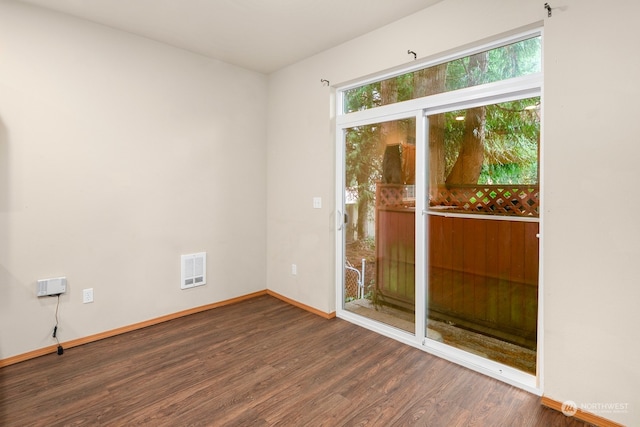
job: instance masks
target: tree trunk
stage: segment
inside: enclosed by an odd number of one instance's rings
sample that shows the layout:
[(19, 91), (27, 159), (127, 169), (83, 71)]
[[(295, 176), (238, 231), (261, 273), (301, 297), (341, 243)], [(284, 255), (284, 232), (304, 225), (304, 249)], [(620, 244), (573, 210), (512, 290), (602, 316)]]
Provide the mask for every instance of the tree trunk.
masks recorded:
[(373, 166), (369, 163), (364, 163), (361, 166), (356, 176), (358, 187), (357, 212), (357, 225), (356, 223), (357, 240), (364, 240), (367, 236), (367, 227), (371, 202), (374, 197), (370, 195), (369, 188), (373, 171)]
[[(444, 114), (429, 116), (429, 185), (430, 199), (437, 197), (437, 192), (439, 187), (444, 186), (445, 180), (445, 161), (444, 138)], [(426, 69), (420, 70), (414, 73), (414, 98), (422, 97), (444, 92), (445, 88), (447, 63), (433, 66)]]
[(357, 225), (356, 223), (357, 240), (360, 241), (364, 240), (367, 236), (367, 227), (369, 211), (370, 200), (358, 200), (357, 209)]
[[(399, 147), (401, 143), (401, 138), (397, 121), (390, 121), (381, 123), (381, 140), (385, 146), (382, 169), (383, 183), (402, 184), (402, 167)], [(393, 78), (381, 81), (381, 91), (382, 105), (392, 104), (397, 102), (398, 94), (397, 80)]]
[(484, 129), (485, 125), (486, 111), (484, 107), (478, 107), (467, 110), (462, 144), (456, 161), (446, 180), (446, 185), (452, 185), (477, 184), (481, 172), (484, 159)]
[[(485, 132), (486, 110), (484, 106), (468, 109), (465, 119), (465, 124), (461, 147), (456, 161), (446, 180), (447, 185), (477, 184), (481, 172), (484, 159), (484, 138)], [(469, 86), (481, 84), (486, 72), (487, 66), (487, 53), (484, 52), (471, 56), (467, 69), (467, 77), (469, 81)]]

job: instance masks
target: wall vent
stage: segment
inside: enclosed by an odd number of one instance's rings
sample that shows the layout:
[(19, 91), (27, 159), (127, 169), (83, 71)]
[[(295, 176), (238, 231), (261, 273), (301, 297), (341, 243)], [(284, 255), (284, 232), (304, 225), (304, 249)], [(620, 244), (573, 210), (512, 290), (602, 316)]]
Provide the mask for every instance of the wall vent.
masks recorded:
[(50, 296), (62, 294), (66, 292), (66, 283), (67, 285), (66, 277), (60, 277), (56, 278), (44, 279), (37, 281), (37, 297), (46, 296)]
[(181, 256), (181, 289), (186, 289), (206, 284), (206, 252), (191, 254)]

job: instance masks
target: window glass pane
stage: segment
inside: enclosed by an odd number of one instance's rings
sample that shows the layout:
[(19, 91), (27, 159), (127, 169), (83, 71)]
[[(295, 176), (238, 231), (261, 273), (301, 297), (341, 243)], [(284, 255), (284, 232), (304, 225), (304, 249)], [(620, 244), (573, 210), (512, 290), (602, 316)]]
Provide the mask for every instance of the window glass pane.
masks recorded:
[(481, 218), (428, 215), (429, 244), (427, 338), (435, 340), (535, 375), (536, 369), (538, 295), (538, 243), (539, 223), (513, 220), (494, 221)]
[(538, 36), (487, 51), (482, 52), (455, 60), (359, 87), (344, 92), (344, 112), (348, 113), (377, 107), (431, 95), (503, 80), (535, 73), (541, 72), (541, 38)]
[(536, 218), (539, 213), (539, 173), (540, 97), (524, 99), (476, 107), (429, 116), (429, 195), (428, 230), (427, 337), (531, 374), (536, 374), (539, 252), (539, 222), (523, 221), (521, 217)]
[(429, 205), (431, 210), (443, 210), (470, 213), (539, 217), (539, 146), (540, 132), (539, 97), (525, 99), (478, 107), (430, 116), (430, 184)]
[(345, 210), (346, 216), (345, 235), (344, 284), (344, 309), (411, 333), (415, 332), (414, 310), (415, 302), (415, 146), (416, 121), (415, 117), (348, 128), (345, 135)]

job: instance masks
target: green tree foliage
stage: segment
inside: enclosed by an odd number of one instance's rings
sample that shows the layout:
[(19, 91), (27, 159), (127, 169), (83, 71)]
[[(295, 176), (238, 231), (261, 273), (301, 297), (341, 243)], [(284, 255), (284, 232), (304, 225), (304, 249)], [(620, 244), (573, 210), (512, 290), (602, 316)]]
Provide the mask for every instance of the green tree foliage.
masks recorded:
[(348, 192), (351, 192), (357, 203), (358, 221), (356, 227), (358, 239), (365, 237), (366, 223), (369, 216), (369, 207), (373, 202), (375, 194), (375, 183), (381, 180), (382, 160), (380, 152), (381, 144), (379, 144), (379, 128), (375, 126), (361, 126), (348, 129), (345, 136), (346, 144), (346, 155), (345, 159), (346, 169), (345, 184)]
[[(347, 189), (357, 201), (358, 221), (356, 230), (359, 238), (365, 237), (366, 224), (369, 214), (369, 207), (373, 202), (375, 194), (375, 182), (381, 179), (382, 162), (380, 138), (380, 130), (378, 126), (361, 126), (348, 129), (345, 136), (345, 161), (346, 165), (345, 184)], [(347, 98), (347, 108), (351, 111), (366, 109), (380, 103), (380, 83), (355, 88)]]
[[(479, 184), (534, 184), (538, 182), (538, 159), (539, 129), (540, 123), (538, 113), (539, 97), (485, 106), (486, 116), (484, 131), (484, 161), (478, 181)], [(456, 119), (466, 116), (466, 110), (445, 113), (445, 167), (446, 175), (450, 172), (457, 158), (462, 143), (464, 130), (464, 121)]]

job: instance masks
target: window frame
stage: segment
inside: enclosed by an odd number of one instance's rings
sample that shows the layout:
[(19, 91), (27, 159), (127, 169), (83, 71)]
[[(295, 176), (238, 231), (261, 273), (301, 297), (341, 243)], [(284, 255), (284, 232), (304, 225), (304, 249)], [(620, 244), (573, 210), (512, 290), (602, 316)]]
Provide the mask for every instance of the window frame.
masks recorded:
[[(543, 163), (544, 153), (544, 106), (543, 84), (544, 66), (544, 37), (542, 28), (537, 26), (518, 33), (432, 56), (416, 62), (398, 67), (335, 86), (336, 190), (336, 278), (336, 316), (402, 342), (523, 389), (538, 395), (542, 395), (543, 383), (543, 315), (544, 311), (543, 290), (543, 249), (542, 238), (544, 227), (544, 167)], [(426, 271), (419, 272), (416, 264), (416, 311), (416, 334), (410, 334), (352, 313), (343, 308), (343, 271), (341, 267), (344, 257), (344, 232), (342, 227), (344, 202), (344, 135), (347, 128), (409, 117), (415, 114), (417, 134), (428, 145), (428, 117), (437, 114), (485, 105), (540, 96), (541, 108), (539, 168), (540, 172), (540, 215), (536, 218), (507, 218), (503, 219), (540, 222), (538, 305), (537, 372), (534, 376), (516, 369), (437, 342), (431, 342), (425, 337), (426, 321), (417, 321), (426, 317), (426, 303), (425, 294), (428, 284), (424, 282)], [(541, 72), (423, 97), (344, 114), (344, 93), (348, 90), (377, 82), (531, 38), (541, 36)], [(421, 162), (421, 170), (416, 176), (416, 236), (421, 233), (424, 237), (416, 240), (416, 257), (426, 255), (426, 244), (428, 237), (425, 231), (428, 212), (426, 180), (428, 165), (426, 148), (418, 148), (417, 161)], [(469, 214), (474, 218), (478, 218), (478, 214)]]

